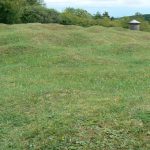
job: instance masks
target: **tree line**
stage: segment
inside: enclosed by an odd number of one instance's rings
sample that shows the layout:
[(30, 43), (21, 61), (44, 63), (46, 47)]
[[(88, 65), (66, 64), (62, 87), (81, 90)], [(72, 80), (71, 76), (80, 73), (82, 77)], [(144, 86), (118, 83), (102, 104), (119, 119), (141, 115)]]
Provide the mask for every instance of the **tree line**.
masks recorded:
[(138, 13), (137, 13), (133, 16), (128, 17), (116, 18), (110, 16), (108, 12), (105, 12), (102, 14), (99, 12), (93, 15), (88, 12), (87, 11), (82, 9), (66, 8), (63, 12), (59, 12), (54, 9), (50, 9), (46, 7), (43, 0), (0, 0), (0, 23), (12, 24), (19, 23), (57, 23), (65, 25), (77, 25), (86, 27), (95, 25), (99, 25), (107, 27), (121, 27), (128, 28), (128, 23), (132, 18), (137, 19), (137, 20), (142, 22), (141, 26), (141, 30), (148, 31), (150, 31), (150, 21), (147, 15), (145, 18), (142, 14)]

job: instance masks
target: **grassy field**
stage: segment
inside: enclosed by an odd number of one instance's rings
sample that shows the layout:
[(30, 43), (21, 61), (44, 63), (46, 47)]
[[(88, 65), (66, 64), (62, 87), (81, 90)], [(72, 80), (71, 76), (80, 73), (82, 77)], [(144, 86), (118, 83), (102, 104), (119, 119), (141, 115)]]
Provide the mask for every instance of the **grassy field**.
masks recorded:
[(114, 28), (94, 27), (84, 28), (76, 26), (64, 26), (52, 24), (50, 25), (34, 24), (20, 25), (5, 25), (1, 24), (0, 27), (0, 149), (3, 150), (102, 150), (150, 150), (150, 52), (150, 33), (137, 31), (132, 31), (120, 28)]

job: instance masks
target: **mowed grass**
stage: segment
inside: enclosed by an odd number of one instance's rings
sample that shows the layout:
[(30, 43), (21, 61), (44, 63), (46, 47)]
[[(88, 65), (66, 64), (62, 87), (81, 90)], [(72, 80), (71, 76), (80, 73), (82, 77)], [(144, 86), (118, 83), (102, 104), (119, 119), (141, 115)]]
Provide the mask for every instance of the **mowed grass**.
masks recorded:
[(1, 24), (0, 27), (0, 149), (5, 150), (20, 150), (24, 149), (31, 150), (150, 150), (150, 33), (137, 31), (132, 31), (120, 28), (114, 28), (94, 27), (84, 28), (76, 26), (65, 26), (54, 24), (43, 25), (39, 24), (13, 25), (7, 25)]

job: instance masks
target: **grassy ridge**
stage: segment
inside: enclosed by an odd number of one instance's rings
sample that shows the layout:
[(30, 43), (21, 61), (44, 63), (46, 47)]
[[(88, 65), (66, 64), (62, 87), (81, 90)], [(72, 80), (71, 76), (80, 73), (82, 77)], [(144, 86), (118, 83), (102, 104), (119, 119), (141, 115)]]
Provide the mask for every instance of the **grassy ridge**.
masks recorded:
[(112, 28), (96, 27), (84, 28), (76, 26), (46, 25), (39, 24), (13, 25), (9, 26), (0, 24), (0, 111), (1, 115), (0, 120), (1, 125), (0, 132), (1, 149), (13, 149), (17, 150), (24, 149), (36, 149), (71, 150), (82, 149), (123, 150), (129, 149), (134, 150), (145, 150), (150, 148), (149, 142), (150, 134), (149, 128), (150, 118), (150, 107), (149, 103), (150, 97), (150, 47), (149, 42), (150, 38), (150, 34), (146, 32), (132, 31), (120, 28)]

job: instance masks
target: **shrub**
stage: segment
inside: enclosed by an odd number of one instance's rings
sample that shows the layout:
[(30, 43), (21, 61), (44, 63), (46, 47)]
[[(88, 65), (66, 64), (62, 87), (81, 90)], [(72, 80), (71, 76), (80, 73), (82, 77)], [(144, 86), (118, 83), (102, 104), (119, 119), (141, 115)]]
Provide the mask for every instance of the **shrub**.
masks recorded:
[(0, 3), (0, 23), (12, 24), (15, 23), (20, 23), (20, 18), (22, 13), (22, 9), (24, 2), (25, 1), (19, 0), (12, 0), (14, 1), (6, 0), (1, 0)]
[(95, 25), (96, 23), (97, 22), (93, 19), (91, 14), (90, 14), (86, 11), (81, 9), (67, 8), (61, 15), (61, 24), (68, 25), (73, 25), (88, 26)]
[(59, 13), (56, 11), (52, 9), (48, 9), (39, 5), (35, 5), (33, 6), (28, 6), (25, 8), (22, 16), (21, 19), (23, 23), (37, 23), (35, 22), (42, 23), (59, 23), (60, 17), (59, 18)]

